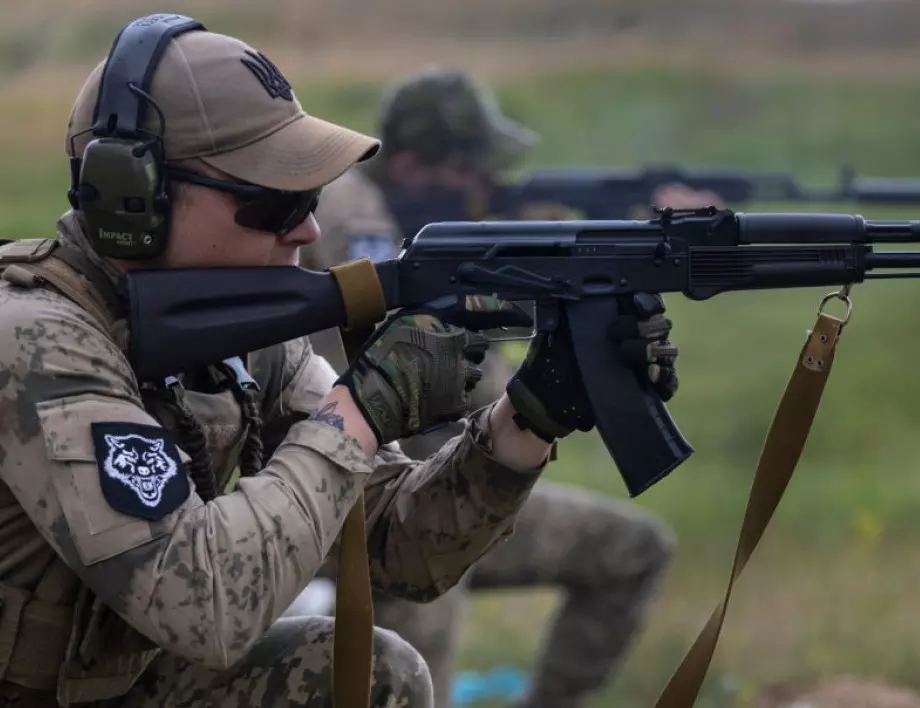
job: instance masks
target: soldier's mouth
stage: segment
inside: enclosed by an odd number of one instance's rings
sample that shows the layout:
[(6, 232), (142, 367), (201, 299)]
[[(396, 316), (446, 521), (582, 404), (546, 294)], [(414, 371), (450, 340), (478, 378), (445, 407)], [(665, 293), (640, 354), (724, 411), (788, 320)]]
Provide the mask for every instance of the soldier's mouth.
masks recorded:
[(156, 496), (156, 484), (153, 480), (149, 479), (141, 479), (139, 485), (140, 483), (140, 490), (144, 497), (149, 499)]

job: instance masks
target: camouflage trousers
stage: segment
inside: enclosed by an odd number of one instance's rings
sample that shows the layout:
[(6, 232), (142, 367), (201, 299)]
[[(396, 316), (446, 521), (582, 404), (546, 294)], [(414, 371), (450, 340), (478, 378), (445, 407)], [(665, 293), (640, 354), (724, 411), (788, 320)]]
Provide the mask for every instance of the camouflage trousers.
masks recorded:
[[(331, 667), (333, 640), (333, 619), (321, 617), (280, 618), (241, 662), (227, 671), (210, 670), (193, 665), (175, 655), (165, 655), (157, 659), (126, 696), (103, 704), (108, 708), (217, 708), (276, 708), (298, 706), (317, 708), (332, 708)], [(375, 708), (430, 708), (433, 704), (431, 679), (426, 665), (416, 650), (392, 632), (377, 628), (374, 637), (374, 659), (371, 706)]]
[(431, 603), (419, 604), (379, 596), (375, 604), (375, 624), (393, 630), (419, 650), (429, 666), (433, 678), (436, 708), (447, 708), (450, 704), (450, 683), (464, 607), (470, 592), (508, 588), (555, 587), (562, 591), (562, 599), (544, 632), (528, 694), (518, 704), (519, 708), (581, 708), (609, 681), (643, 622), (645, 612), (672, 551), (675, 541), (669, 528), (634, 505), (576, 488), (540, 481), (517, 517), (514, 534), (477, 562), (461, 584)]

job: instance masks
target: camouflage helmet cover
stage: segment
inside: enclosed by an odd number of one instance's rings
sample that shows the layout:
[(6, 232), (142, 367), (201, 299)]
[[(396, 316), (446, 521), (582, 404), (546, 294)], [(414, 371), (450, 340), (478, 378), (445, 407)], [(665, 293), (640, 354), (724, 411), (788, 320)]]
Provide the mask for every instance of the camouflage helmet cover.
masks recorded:
[(379, 132), (385, 154), (393, 154), (402, 150), (411, 150), (430, 163), (455, 160), (487, 172), (497, 172), (514, 166), (539, 139), (538, 134), (502, 114), (493, 92), (462, 71), (432, 66), (398, 81), (386, 91), (381, 105)]

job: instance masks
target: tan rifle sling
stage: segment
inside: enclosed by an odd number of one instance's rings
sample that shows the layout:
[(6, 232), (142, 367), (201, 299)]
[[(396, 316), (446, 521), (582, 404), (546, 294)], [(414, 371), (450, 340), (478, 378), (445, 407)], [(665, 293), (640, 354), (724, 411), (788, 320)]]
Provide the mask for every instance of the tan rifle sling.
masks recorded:
[[(368, 708), (370, 701), (374, 620), (365, 524), (365, 503), (363, 492), (348, 514), (341, 530), (336, 585), (336, 603), (333, 654), (333, 699), (335, 708)], [(340, 330), (348, 362), (352, 362), (360, 352), (363, 344), (373, 333), (375, 324), (386, 316), (385, 298), (372, 261), (366, 257), (331, 267), (344, 301), (347, 324)]]
[[(690, 708), (694, 705), (711, 662), (734, 585), (758, 544), (787, 487), (804, 447), (834, 361), (836, 347), (843, 328), (849, 320), (851, 305), (849, 297), (850, 286), (822, 298), (814, 328), (808, 333), (767, 435), (753, 481), (738, 540), (732, 569), (724, 596), (659, 697), (655, 708)], [(823, 313), (824, 306), (832, 298), (840, 299), (846, 304), (846, 315), (841, 319)]]

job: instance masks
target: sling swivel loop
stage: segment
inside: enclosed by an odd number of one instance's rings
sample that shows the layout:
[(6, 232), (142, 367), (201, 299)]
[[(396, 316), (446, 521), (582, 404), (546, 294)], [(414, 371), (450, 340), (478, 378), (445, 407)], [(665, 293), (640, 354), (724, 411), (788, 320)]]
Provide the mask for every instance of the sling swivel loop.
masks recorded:
[(852, 310), (852, 302), (849, 296), (853, 284), (847, 284), (838, 291), (826, 294), (821, 300), (819, 304), (818, 311), (819, 315), (823, 314), (825, 307), (830, 300), (837, 299), (844, 303), (846, 310), (839, 326), (841, 330), (849, 321)]

